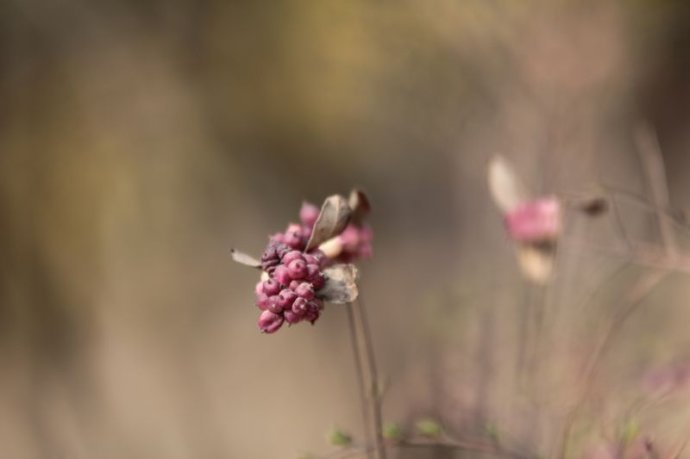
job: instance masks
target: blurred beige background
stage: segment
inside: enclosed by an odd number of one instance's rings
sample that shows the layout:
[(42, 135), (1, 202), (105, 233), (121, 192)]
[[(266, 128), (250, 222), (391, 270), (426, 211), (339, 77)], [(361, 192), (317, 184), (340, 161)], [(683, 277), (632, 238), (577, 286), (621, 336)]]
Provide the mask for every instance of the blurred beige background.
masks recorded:
[[(358, 184), (369, 192), (374, 208), (375, 258), (363, 266), (362, 290), (371, 317), (380, 364), (388, 382), (385, 417), (406, 423), (421, 415), (434, 415), (453, 428), (476, 430), (489, 421), (510, 431), (522, 413), (512, 407), (513, 326), (526, 291), (485, 184), (486, 162), (497, 151), (508, 157), (535, 191), (586, 192), (602, 183), (643, 194), (647, 193), (632, 141), (632, 128), (645, 119), (656, 127), (668, 167), (672, 204), (687, 209), (690, 171), (690, 9), (687, 2), (657, 1), (304, 1), (300, 2), (142, 1), (112, 2), (1, 0), (0, 11), (0, 458), (290, 458), (303, 451), (327, 452), (324, 435), (332, 424), (359, 432), (355, 385), (342, 308), (330, 305), (316, 327), (300, 325), (267, 337), (257, 333), (253, 291), (257, 274), (231, 263), (228, 250), (234, 246), (259, 255), (269, 235), (295, 219), (302, 199), (317, 201)], [(610, 389), (634, 384), (645, 365), (690, 355), (686, 277), (674, 276), (648, 300), (657, 312), (636, 318), (611, 353)], [(564, 251), (565, 268), (551, 297), (566, 312), (618, 263), (598, 254)], [(584, 353), (588, 326), (603, 311), (591, 308), (564, 325), (577, 340), (557, 348), (568, 355)], [(615, 236), (606, 222), (581, 223), (572, 232), (607, 245)], [(653, 241), (645, 210), (630, 208), (631, 227)], [(682, 429), (678, 422), (667, 429), (671, 437)]]

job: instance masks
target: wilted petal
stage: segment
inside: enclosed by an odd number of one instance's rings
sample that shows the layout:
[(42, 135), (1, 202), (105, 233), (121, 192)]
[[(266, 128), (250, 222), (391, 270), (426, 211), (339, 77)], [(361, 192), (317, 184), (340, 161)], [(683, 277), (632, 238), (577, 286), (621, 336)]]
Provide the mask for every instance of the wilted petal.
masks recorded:
[(521, 203), (530, 199), (529, 193), (506, 159), (501, 156), (496, 156), (489, 162), (488, 173), (488, 181), (490, 190), (495, 203), (504, 212), (509, 212)]
[(522, 273), (524, 274), (526, 278), (538, 284), (544, 284), (550, 279), (553, 269), (554, 255), (554, 251), (548, 247), (542, 247), (531, 245), (521, 245), (518, 249), (518, 259)]

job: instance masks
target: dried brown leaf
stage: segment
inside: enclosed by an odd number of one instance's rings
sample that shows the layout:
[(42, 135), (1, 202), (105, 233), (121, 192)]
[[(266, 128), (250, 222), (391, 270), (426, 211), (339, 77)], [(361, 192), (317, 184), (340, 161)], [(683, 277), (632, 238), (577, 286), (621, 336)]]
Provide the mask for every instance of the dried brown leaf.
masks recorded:
[(371, 209), (369, 200), (366, 194), (361, 190), (357, 189), (353, 189), (350, 194), (348, 204), (352, 211), (352, 215), (351, 219), (356, 225), (361, 225)]
[(305, 249), (306, 253), (307, 252), (317, 247), (322, 243), (341, 233), (349, 221), (352, 213), (350, 208), (345, 198), (339, 195), (334, 195), (327, 198), (322, 205), (321, 211), (316, 221), (310, 238)]
[(233, 260), (238, 263), (252, 268), (261, 269), (261, 262), (255, 258), (243, 252), (239, 251), (235, 249), (231, 249), (231, 255)]

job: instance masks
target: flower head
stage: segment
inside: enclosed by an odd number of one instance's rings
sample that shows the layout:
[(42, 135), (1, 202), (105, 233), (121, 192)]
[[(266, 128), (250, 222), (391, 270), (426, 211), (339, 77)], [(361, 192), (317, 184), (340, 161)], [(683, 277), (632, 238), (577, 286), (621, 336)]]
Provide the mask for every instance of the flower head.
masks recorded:
[(291, 324), (307, 321), (314, 324), (319, 318), (325, 302), (342, 303), (353, 301), (357, 295), (356, 279), (358, 271), (351, 265), (336, 264), (371, 257), (372, 250), (371, 243), (373, 234), (371, 228), (362, 222), (369, 208), (368, 201), (362, 191), (353, 191), (349, 201), (338, 195), (330, 196), (324, 203), (321, 209), (307, 202), (303, 203), (299, 215), (300, 224), (290, 223), (284, 232), (272, 234), (260, 260), (233, 250), (234, 261), (262, 270), (261, 281), (255, 286), (256, 304), (261, 311), (258, 322), (259, 329), (264, 333), (274, 333), (286, 323)]
[(495, 158), (490, 162), (488, 175), (489, 187), (494, 201), (503, 214), (507, 235), (516, 245), (518, 249), (518, 260), (523, 273), (527, 278), (537, 283), (545, 283), (551, 276), (556, 245), (562, 230), (562, 212), (560, 200), (553, 196), (542, 196), (535, 198), (531, 197), (510, 164), (500, 156)]

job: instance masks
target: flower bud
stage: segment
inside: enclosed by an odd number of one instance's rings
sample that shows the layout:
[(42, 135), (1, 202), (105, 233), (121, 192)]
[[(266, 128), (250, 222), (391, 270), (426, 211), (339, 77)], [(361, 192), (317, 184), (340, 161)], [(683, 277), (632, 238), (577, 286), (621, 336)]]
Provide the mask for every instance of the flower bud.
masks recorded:
[(270, 311), (266, 310), (261, 313), (259, 318), (258, 325), (260, 329), (263, 333), (273, 333), (277, 331), (282, 325), (284, 321), (283, 317)]
[(279, 264), (282, 257), (289, 249), (286, 245), (282, 243), (282, 234), (279, 239), (275, 234), (271, 239), (261, 258), (262, 269), (267, 272), (271, 272), (275, 266)]
[(316, 206), (312, 204), (304, 201), (300, 210), (300, 220), (302, 224), (309, 228), (313, 227), (320, 213), (320, 209)]
[(308, 282), (303, 282), (297, 286), (294, 292), (300, 297), (309, 300), (313, 299), (315, 295), (314, 288), (312, 284)]
[(294, 260), (287, 265), (288, 270), (291, 278), (297, 280), (305, 278), (308, 273), (307, 266), (304, 260), (298, 259)]
[(338, 257), (338, 261), (345, 262), (350, 262), (359, 259), (366, 259), (371, 257), (373, 253), (372, 244), (373, 232), (369, 226), (357, 226), (351, 223), (345, 229), (338, 238), (343, 247)]
[(284, 243), (292, 249), (301, 250), (307, 241), (304, 239), (300, 225), (292, 224), (288, 226), (288, 227), (283, 237)]
[(263, 292), (270, 296), (275, 295), (276, 295), (280, 292), (281, 288), (279, 282), (272, 278), (270, 278), (263, 282)]
[(297, 297), (297, 294), (291, 290), (287, 289), (283, 289), (279, 295), (279, 303), (283, 309), (290, 309), (292, 305)]
[(298, 250), (292, 250), (284, 255), (281, 261), (283, 264), (287, 265), (291, 262), (295, 260), (304, 260), (303, 253)]
[(290, 324), (295, 324), (301, 321), (302, 319), (302, 315), (294, 313), (292, 310), (286, 310), (285, 312), (284, 310), (284, 315), (285, 321), (289, 323)]
[(308, 272), (306, 279), (308, 282), (312, 283), (315, 291), (316, 291), (322, 288), (325, 282), (325, 279), (318, 266), (313, 264), (307, 265)]
[(268, 308), (269, 302), (269, 297), (265, 293), (261, 293), (257, 295), (256, 305), (260, 308), (258, 309), (264, 310)]
[(303, 258), (308, 265), (319, 265), (322, 254), (321, 252), (314, 252), (316, 253), (308, 254), (303, 254)]
[(300, 297), (297, 297), (294, 301), (291, 308), (292, 312), (301, 316), (305, 314), (309, 309), (308, 301), (304, 298)]
[(289, 271), (287, 267), (283, 265), (280, 265), (275, 268), (273, 275), (276, 280), (282, 285), (289, 285), (292, 279)]
[(317, 320), (318, 320), (320, 316), (320, 312), (319, 311), (315, 311), (309, 310), (304, 316), (304, 320), (305, 320), (309, 321), (313, 326)]
[(278, 314), (282, 313), (284, 309), (283, 305), (282, 307), (280, 296), (276, 295), (275, 295), (268, 297), (268, 304), (267, 309), (271, 312)]
[(317, 298), (313, 298), (308, 304), (309, 310), (313, 310), (314, 311), (319, 312), (324, 309), (323, 301)]

